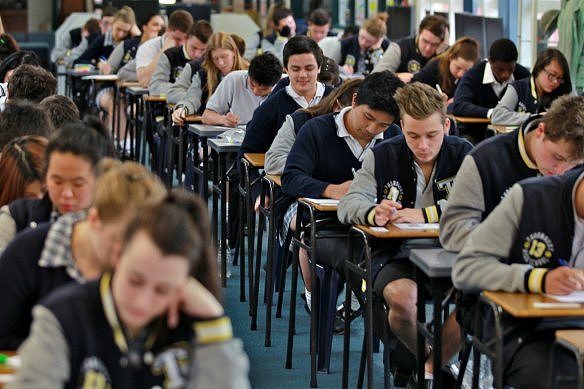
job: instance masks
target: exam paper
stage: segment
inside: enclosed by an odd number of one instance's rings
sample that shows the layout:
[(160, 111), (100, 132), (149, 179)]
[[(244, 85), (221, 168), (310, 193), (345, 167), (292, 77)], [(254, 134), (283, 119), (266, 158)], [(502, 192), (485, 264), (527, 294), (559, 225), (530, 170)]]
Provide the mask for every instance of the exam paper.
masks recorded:
[(546, 297), (547, 296), (561, 302), (576, 303), (584, 303), (584, 291), (575, 291), (567, 295), (554, 295), (546, 294)]
[(439, 223), (394, 223), (394, 227), (395, 226), (401, 229), (408, 230), (438, 230), (439, 228)]
[(305, 199), (313, 203), (321, 205), (327, 205), (336, 206), (339, 204), (339, 200), (333, 199), (321, 199), (311, 198), (307, 198)]

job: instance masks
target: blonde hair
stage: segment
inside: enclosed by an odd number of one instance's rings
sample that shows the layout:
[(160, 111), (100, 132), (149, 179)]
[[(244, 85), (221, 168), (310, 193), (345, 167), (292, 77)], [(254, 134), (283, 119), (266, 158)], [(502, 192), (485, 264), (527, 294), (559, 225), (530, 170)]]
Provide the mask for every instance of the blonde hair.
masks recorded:
[(427, 118), (436, 112), (439, 112), (443, 122), (446, 117), (446, 107), (440, 93), (436, 90), (428, 85), (417, 82), (415, 82), (398, 89), (394, 97), (399, 107), (402, 118), (406, 114), (417, 120), (422, 120)]
[(124, 6), (114, 14), (114, 23), (117, 21), (121, 21), (121, 22), (132, 25), (132, 26), (136, 24), (136, 20), (135, 15), (133, 9), (127, 6)]
[(248, 62), (240, 55), (238, 47), (230, 34), (223, 32), (216, 32), (209, 39), (204, 56), (204, 60), (201, 67), (206, 71), (207, 75), (206, 85), (208, 94), (207, 99), (212, 95), (219, 83), (220, 72), (212, 61), (212, 51), (216, 49), (226, 49), (232, 51), (234, 54), (234, 59), (232, 69), (229, 71), (240, 70), (246, 70), (249, 66)]
[(159, 179), (147, 170), (143, 165), (130, 161), (122, 162), (109, 158), (105, 158), (98, 164), (99, 176), (96, 183), (93, 207), (97, 210), (100, 220), (107, 223), (119, 220), (130, 212), (135, 212), (144, 207), (157, 204), (166, 196), (166, 189)]
[(368, 32), (370, 34), (378, 39), (380, 39), (386, 36), (387, 30), (386, 22), (387, 22), (387, 13), (380, 13), (375, 15), (374, 15), (367, 19), (363, 24), (361, 28)]

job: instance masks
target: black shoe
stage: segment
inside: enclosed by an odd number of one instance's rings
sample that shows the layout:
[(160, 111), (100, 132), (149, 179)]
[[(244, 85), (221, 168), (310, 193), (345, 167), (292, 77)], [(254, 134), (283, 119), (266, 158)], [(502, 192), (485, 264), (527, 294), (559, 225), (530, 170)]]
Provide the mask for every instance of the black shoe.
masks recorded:
[[(407, 384), (406, 388), (409, 389), (417, 389), (418, 387), (418, 382), (416, 373), (414, 371), (410, 377)], [(433, 385), (433, 380), (431, 379), (424, 379), (424, 385), (423, 387), (427, 389), (432, 389)]]
[(334, 321), (333, 332), (336, 334), (343, 334), (345, 329), (345, 320), (343, 314), (343, 309), (338, 309), (335, 314)]
[(302, 292), (301, 294), (301, 298), (304, 302), (304, 306), (305, 310), (308, 314), (309, 316), (311, 313), (311, 311), (309, 306), (307, 302), (305, 292)]

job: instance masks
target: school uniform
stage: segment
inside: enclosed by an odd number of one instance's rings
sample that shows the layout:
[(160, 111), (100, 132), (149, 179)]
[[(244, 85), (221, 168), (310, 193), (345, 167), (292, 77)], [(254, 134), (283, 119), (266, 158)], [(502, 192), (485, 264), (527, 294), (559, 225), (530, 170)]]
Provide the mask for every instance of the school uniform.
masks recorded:
[[(520, 64), (516, 64), (514, 72), (510, 79), (502, 83), (497, 82), (492, 72), (491, 67), (488, 61), (482, 61), (467, 71), (460, 81), (455, 93), (452, 105), (452, 113), (457, 116), (467, 117), (490, 118), (492, 113), (492, 109), (496, 106), (500, 98), (503, 97), (508, 85), (515, 81), (530, 77), (530, 72)], [(477, 140), (484, 140), (484, 132), (487, 125), (475, 125), (461, 125), (461, 131), (472, 136)]]
[[(404, 208), (414, 208), (421, 209), (426, 222), (438, 222), (448, 202), (450, 190), (465, 156), (472, 149), (472, 145), (464, 139), (452, 136), (445, 137), (427, 185), (423, 173), (402, 135), (388, 140), (377, 146), (365, 156), (362, 169), (358, 171), (349, 191), (340, 201), (338, 209), (339, 220), (344, 223), (375, 225), (375, 206), (384, 199), (392, 199), (402, 204)], [(404, 278), (413, 279), (413, 267), (406, 258), (412, 242), (393, 243), (376, 248), (373, 257), (374, 291), (381, 295), (386, 284), (397, 279)], [(421, 246), (435, 245), (435, 241), (414, 243)]]
[[(383, 133), (378, 134), (366, 145), (362, 147), (357, 140), (350, 135), (344, 124), (344, 117), (352, 108), (348, 107), (337, 113), (326, 114), (307, 121), (300, 130), (290, 151), (282, 177), (282, 191), (293, 201), (300, 197), (321, 198), (327, 186), (331, 184), (337, 185), (353, 179), (354, 172), (360, 169), (366, 151), (383, 140)], [(340, 270), (344, 262), (342, 253), (344, 246), (337, 240), (327, 239), (319, 243), (319, 250), (323, 253), (318, 255), (319, 261)], [(293, 207), (286, 213), (291, 215), (296, 213), (297, 208)], [(290, 217), (284, 217), (284, 223), (287, 227)]]
[[(452, 279), (456, 287), (468, 293), (475, 293), (482, 290), (499, 290), (511, 292), (546, 293), (544, 282), (549, 271), (562, 265), (561, 260), (567, 261), (569, 266), (584, 269), (584, 219), (577, 214), (575, 207), (575, 190), (584, 178), (584, 169), (580, 166), (562, 175), (526, 179), (513, 186), (507, 195), (485, 221), (475, 228), (468, 238), (453, 267)], [(515, 387), (546, 387), (548, 380), (549, 349), (554, 340), (554, 329), (584, 327), (582, 320), (543, 319), (531, 322), (529, 326), (518, 327), (518, 333), (506, 342), (503, 349), (505, 383)], [(493, 332), (492, 321), (483, 320), (484, 332), (487, 339)], [(504, 328), (519, 324), (520, 320), (504, 315)]]
[(110, 31), (95, 39), (79, 57), (75, 61), (76, 65), (77, 64), (89, 63), (95, 65), (102, 59), (107, 59), (111, 54), (117, 44), (113, 40), (112, 32)]
[(141, 37), (137, 36), (125, 40), (120, 44), (115, 47), (109, 57), (108, 60), (112, 68), (112, 73), (116, 73), (121, 68), (125, 66), (132, 60), (135, 58), (137, 50), (141, 42)]
[(519, 125), (529, 118), (533, 114), (541, 113), (546, 111), (557, 96), (553, 94), (546, 94), (540, 98), (537, 93), (534, 78), (530, 77), (519, 80), (508, 86), (504, 95), (493, 110), (491, 119), (493, 124), (514, 125)]
[(178, 77), (179, 77), (185, 66), (189, 61), (193, 60), (189, 55), (184, 45), (183, 45), (167, 49), (159, 58), (156, 68), (152, 75), (148, 88), (151, 95), (157, 95), (166, 94), (168, 90)]
[(79, 212), (65, 214), (54, 223), (43, 223), (36, 228), (25, 231), (16, 237), (8, 246), (0, 258), (0, 280), (4, 301), (0, 314), (0, 349), (16, 349), (28, 336), (32, 319), (31, 312), (34, 305), (57, 288), (71, 282), (85, 283), (84, 278), (78, 270), (71, 252), (71, 240), (74, 223), (86, 218), (86, 212)]
[(526, 151), (525, 140), (525, 135), (536, 128), (542, 119), (542, 115), (535, 115), (527, 121), (519, 128), (509, 133), (496, 136), (481, 143), (467, 156), (463, 162), (449, 200), (449, 206), (441, 220), (440, 241), (446, 250), (457, 252), (461, 251), (471, 230), (484, 220), (505, 196), (510, 187), (522, 179), (537, 176), (539, 172), (537, 166), (529, 157)]
[[(167, 328), (165, 316), (155, 319), (134, 339), (129, 338), (123, 325), (119, 320), (111, 289), (112, 273), (105, 273), (100, 279), (83, 285), (71, 285), (57, 291), (44, 300), (34, 310), (35, 319), (31, 335), (20, 351), (23, 364), (17, 374), (15, 388), (23, 388), (33, 384), (39, 387), (55, 387), (76, 388), (80, 386), (117, 387), (214, 387), (225, 388), (237, 386), (249, 388), (247, 373), (249, 364), (240, 341), (232, 339), (231, 323), (227, 317), (201, 321), (181, 314), (179, 325), (173, 329)], [(53, 364), (44, 364), (48, 360), (53, 360)]]
[[(439, 76), (440, 72), (438, 59), (434, 58), (427, 63), (422, 69), (413, 76), (412, 82), (420, 82), (428, 85), (435, 89), (440, 83)], [(441, 88), (443, 93), (447, 95), (449, 99), (453, 97), (457, 88), (459, 80), (455, 80), (451, 90), (446, 90), (443, 88)]]
[(371, 73), (381, 58), (384, 52), (390, 44), (389, 40), (384, 38), (379, 49), (371, 50), (362, 50), (358, 42), (358, 35), (354, 35), (354, 36), (344, 39), (340, 42), (341, 54), (341, 59), (339, 63), (339, 66), (347, 65), (353, 68), (353, 74), (367, 74)]
[(417, 46), (417, 36), (411, 36), (399, 39), (388, 46), (381, 59), (375, 67), (374, 72), (378, 72), (388, 70), (394, 73), (417, 73), (422, 69), (431, 58), (427, 58), (421, 55)]
[(35, 228), (41, 223), (50, 221), (53, 222), (60, 216), (59, 212), (53, 206), (48, 193), (45, 193), (42, 199), (20, 199), (13, 202), (0, 208), (0, 255), (17, 233), (27, 228)]
[[(190, 102), (194, 100), (194, 94), (195, 90), (194, 88), (190, 88), (197, 73), (201, 69), (202, 59), (190, 60), (184, 67), (182, 72), (175, 80), (173, 84), (167, 89), (167, 102), (177, 105), (177, 104), (181, 103), (186, 107), (188, 111), (193, 113), (198, 111), (198, 106), (195, 110), (195, 104)], [(196, 101), (200, 101), (200, 99)]]

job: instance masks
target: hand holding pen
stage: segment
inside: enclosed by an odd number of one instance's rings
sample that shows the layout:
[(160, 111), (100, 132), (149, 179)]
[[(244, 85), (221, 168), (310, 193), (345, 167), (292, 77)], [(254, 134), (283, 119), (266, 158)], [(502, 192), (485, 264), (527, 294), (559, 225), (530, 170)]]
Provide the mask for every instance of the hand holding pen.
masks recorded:
[(228, 106), (228, 111), (226, 115), (224, 115), (224, 123), (222, 123), (226, 126), (232, 127), (236, 127), (239, 123), (240, 119), (239, 115), (233, 113), (231, 108), (231, 104), (229, 101)]
[(569, 266), (568, 262), (562, 259), (557, 259), (559, 266), (553, 269), (549, 270), (545, 277), (544, 283), (545, 283), (544, 287), (545, 293), (559, 295), (565, 295), (578, 290), (584, 290), (584, 272), (580, 269), (576, 269)]
[(110, 74), (112, 69), (111, 66), (111, 65), (104, 56), (100, 56), (99, 61), (97, 65), (98, 69), (99, 69), (101, 74)]

